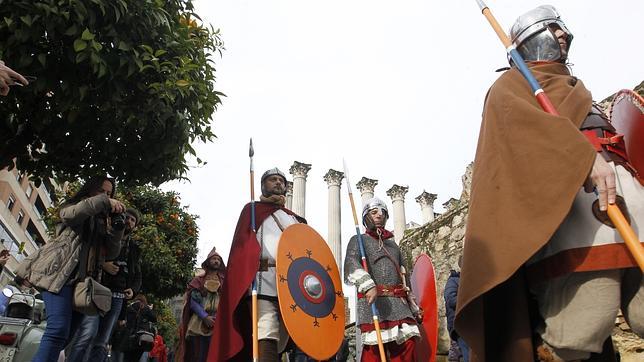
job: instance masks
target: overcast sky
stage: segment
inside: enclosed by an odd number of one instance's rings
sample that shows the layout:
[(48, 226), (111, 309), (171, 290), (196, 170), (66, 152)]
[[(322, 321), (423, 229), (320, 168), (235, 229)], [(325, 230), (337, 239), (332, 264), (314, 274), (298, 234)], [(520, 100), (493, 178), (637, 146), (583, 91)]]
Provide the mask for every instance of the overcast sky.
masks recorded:
[[(380, 180), (375, 193), (391, 206), (391, 199), (384, 193), (394, 184), (410, 186), (405, 205), (407, 221), (422, 222), (420, 207), (413, 199), (425, 190), (437, 194), (436, 211), (442, 211), (442, 203), (461, 194), (461, 175), (475, 154), (484, 95), (497, 76), (496, 69), (507, 65), (505, 50), (474, 1), (294, 0), (197, 0), (196, 11), (203, 20), (221, 31), (225, 46), (222, 57), (215, 58), (217, 73), (216, 89), (228, 95), (212, 119), (217, 138), (213, 143), (195, 145), (200, 158), (209, 163), (204, 167), (191, 169), (188, 183), (167, 183), (163, 188), (179, 191), (183, 204), (200, 217), (199, 264), (214, 245), (226, 260), (240, 209), (249, 199), (248, 174), (248, 139), (253, 137), (257, 178), (266, 169), (276, 166), (287, 173), (294, 160), (312, 164), (307, 183), (306, 219), (323, 237), (327, 236), (327, 186), (322, 177), (330, 169), (342, 170), (342, 158), (347, 160), (353, 186), (363, 176)], [(548, 2), (558, 9), (574, 37), (570, 54), (574, 74), (582, 79), (597, 101), (623, 88), (632, 88), (644, 79), (644, 49), (640, 35), (644, 1), (600, 1), (567, 0)], [(500, 24), (507, 30), (519, 14), (547, 2), (500, 0), (487, 2)], [(345, 183), (342, 187), (342, 236), (345, 243), (354, 232)], [(387, 227), (393, 230), (393, 217)]]

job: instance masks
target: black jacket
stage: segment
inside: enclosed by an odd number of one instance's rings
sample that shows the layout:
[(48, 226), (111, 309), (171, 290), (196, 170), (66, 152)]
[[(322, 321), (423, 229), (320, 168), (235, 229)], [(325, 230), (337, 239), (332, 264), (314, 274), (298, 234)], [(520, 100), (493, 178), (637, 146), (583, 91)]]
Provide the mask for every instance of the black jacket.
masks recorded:
[(457, 295), (460, 279), (460, 273), (453, 270), (451, 270), (447, 281), (445, 286), (444, 293), (445, 306), (447, 322), (447, 326), (450, 336), (454, 340), (458, 340), (458, 335), (454, 327), (454, 321), (457, 302)]
[(119, 267), (119, 272), (115, 275), (111, 275), (107, 272), (103, 272), (103, 284), (114, 292), (122, 292), (130, 287), (135, 295), (139, 292), (141, 286), (142, 280), (140, 257), (141, 252), (138, 244), (129, 236), (124, 238), (120, 252), (117, 258), (113, 260)]

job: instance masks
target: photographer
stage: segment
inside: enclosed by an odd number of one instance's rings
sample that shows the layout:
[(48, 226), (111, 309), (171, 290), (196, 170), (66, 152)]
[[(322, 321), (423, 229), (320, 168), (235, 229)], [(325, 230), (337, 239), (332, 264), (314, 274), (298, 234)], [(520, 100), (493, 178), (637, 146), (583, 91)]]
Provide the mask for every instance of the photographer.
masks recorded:
[(74, 287), (84, 275), (94, 276), (98, 273), (96, 266), (101, 260), (115, 258), (120, 250), (120, 242), (123, 235), (123, 228), (113, 227), (109, 214), (123, 214), (125, 208), (122, 203), (112, 198), (114, 194), (115, 181), (102, 175), (88, 180), (79, 191), (62, 205), (60, 211), (60, 221), (56, 228), (56, 237), (25, 260), (15, 273), (19, 278), (41, 290), (47, 313), (47, 325), (37, 353), (33, 361), (57, 361), (59, 353), (64, 347), (70, 334), (72, 323), (82, 320), (83, 314), (73, 311)]
[[(114, 260), (103, 262), (102, 267), (105, 273), (103, 279), (103, 284), (112, 290), (112, 308), (105, 316), (101, 317), (97, 334), (94, 338), (91, 347), (91, 351), (89, 360), (93, 362), (103, 362), (107, 360), (107, 346), (117, 319), (125, 320), (125, 315), (123, 305), (126, 299), (129, 300), (140, 290), (142, 279), (140, 260), (140, 249), (138, 243), (132, 239), (132, 235), (138, 225), (140, 218), (140, 213), (136, 210), (132, 208), (127, 208), (125, 215), (125, 234), (119, 256)], [(119, 318), (119, 312), (123, 317)]]

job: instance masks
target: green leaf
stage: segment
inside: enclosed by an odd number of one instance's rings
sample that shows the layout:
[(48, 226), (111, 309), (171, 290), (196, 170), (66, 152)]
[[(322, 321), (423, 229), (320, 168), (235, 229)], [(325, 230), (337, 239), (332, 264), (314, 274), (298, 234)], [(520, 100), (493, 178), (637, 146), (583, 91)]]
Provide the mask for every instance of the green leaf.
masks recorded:
[(120, 41), (118, 47), (119, 50), (128, 51), (132, 49), (132, 47), (127, 43), (123, 41)]
[(89, 40), (93, 40), (95, 36), (90, 32), (88, 28), (86, 28), (83, 32), (81, 36), (82, 40), (89, 41)]
[(10, 18), (4, 17), (4, 20), (7, 25), (7, 26), (11, 26), (11, 25), (13, 22), (14, 21)]
[(167, 53), (167, 51), (165, 50), (160, 49), (156, 51), (155, 50), (154, 56), (156, 57), (160, 57), (162, 55)]
[(71, 26), (65, 31), (64, 35), (71, 36), (77, 34), (78, 30), (76, 25), (75, 24)]
[(30, 15), (24, 15), (26, 16), (21, 16), (20, 18), (26, 25), (31, 26), (32, 24), (32, 19)]
[(38, 59), (42, 66), (45, 66), (46, 64), (46, 54), (42, 54), (42, 53), (38, 55)]
[(186, 80), (182, 80), (184, 79), (176, 81), (176, 85), (181, 87), (185, 87), (191, 84), (190, 83), (190, 82)]
[(76, 39), (73, 44), (74, 49), (76, 52), (80, 52), (87, 48), (87, 42), (83, 40), (79, 39)]

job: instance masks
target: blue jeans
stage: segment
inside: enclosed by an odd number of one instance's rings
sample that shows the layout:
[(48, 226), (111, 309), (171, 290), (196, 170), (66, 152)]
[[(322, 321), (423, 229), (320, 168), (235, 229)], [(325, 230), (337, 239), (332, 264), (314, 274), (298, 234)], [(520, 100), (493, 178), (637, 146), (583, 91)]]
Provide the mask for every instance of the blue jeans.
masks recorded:
[(66, 362), (84, 362), (88, 361), (91, 343), (98, 331), (100, 316), (98, 315), (85, 315), (78, 313), (75, 314), (79, 315), (73, 318), (72, 336), (67, 348), (69, 352), (66, 357)]
[(459, 335), (457, 342), (461, 351), (463, 357), (463, 361), (465, 362), (469, 362), (469, 347), (463, 339)]
[(64, 348), (70, 333), (73, 313), (72, 306), (73, 290), (72, 286), (64, 286), (58, 294), (45, 291), (41, 293), (45, 304), (47, 325), (37, 352), (32, 362), (57, 362), (60, 351)]
[(98, 332), (93, 340), (89, 360), (93, 362), (105, 362), (107, 359), (107, 345), (110, 339), (114, 327), (121, 311), (122, 306), (124, 302), (123, 298), (112, 297), (111, 308), (104, 316), (100, 318), (100, 322), (98, 328)]

